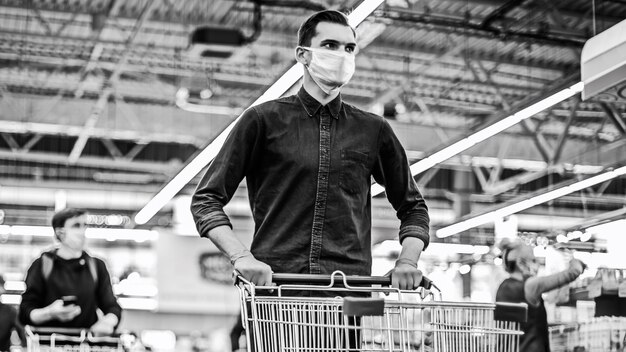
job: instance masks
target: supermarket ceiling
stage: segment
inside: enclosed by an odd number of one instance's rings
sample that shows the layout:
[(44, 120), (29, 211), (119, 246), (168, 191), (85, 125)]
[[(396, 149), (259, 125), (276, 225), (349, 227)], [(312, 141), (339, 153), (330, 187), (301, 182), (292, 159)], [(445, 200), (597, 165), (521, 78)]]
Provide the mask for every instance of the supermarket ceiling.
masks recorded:
[[(37, 195), (45, 189), (74, 189), (111, 194), (136, 200), (101, 207), (135, 212), (230, 123), (295, 62), (293, 56), (298, 26), (313, 11), (330, 8), (348, 12), (359, 4), (360, 0), (260, 0), (256, 1), (204, 0), (28, 0), (0, 0), (0, 181), (1, 207), (51, 207)], [(419, 160), (485, 124), (516, 111), (545, 96), (580, 81), (580, 52), (588, 39), (626, 18), (626, 1), (542, 0), (386, 0), (358, 29), (360, 50), (355, 77), (343, 91), (344, 100), (387, 117), (400, 137), (412, 162)], [(503, 202), (527, 192), (534, 192), (626, 162), (626, 100), (623, 89), (614, 95), (603, 94), (582, 102), (579, 94), (539, 113), (416, 177), (427, 197), (451, 208), (457, 194), (468, 194), (472, 207)], [(581, 198), (588, 216), (625, 207), (625, 179), (617, 179), (553, 202), (556, 211), (580, 215)], [(190, 41), (192, 32), (203, 26), (217, 33), (208, 47)], [(189, 195), (197, 179), (180, 192)], [(199, 107), (203, 113), (188, 111)], [(229, 44), (221, 40), (231, 35)]]

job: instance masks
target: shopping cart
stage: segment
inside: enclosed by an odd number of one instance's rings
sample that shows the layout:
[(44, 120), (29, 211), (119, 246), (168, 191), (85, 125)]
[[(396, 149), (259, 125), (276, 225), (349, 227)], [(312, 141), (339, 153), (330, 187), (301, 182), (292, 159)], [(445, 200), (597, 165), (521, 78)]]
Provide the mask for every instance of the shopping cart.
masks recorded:
[[(526, 304), (496, 304), (443, 302), (434, 285), (428, 281), (421, 283), (427, 287), (412, 291), (401, 291), (390, 287), (390, 277), (347, 276), (341, 272), (335, 272), (331, 275), (273, 274), (273, 282), (278, 286), (258, 287), (238, 275), (236, 284), (240, 291), (242, 320), (246, 333), (248, 352), (301, 351), (396, 351), (476, 352), (480, 351), (514, 352), (518, 351), (520, 332), (519, 323), (526, 320)], [(292, 291), (365, 292), (373, 297), (293, 297)]]
[(550, 335), (550, 343), (552, 352), (621, 352), (626, 351), (626, 318), (622, 317), (599, 317), (586, 322), (579, 323), (565, 324), (551, 327), (549, 331)]
[(68, 328), (53, 328), (26, 326), (27, 352), (34, 352), (121, 352), (125, 350), (123, 347), (123, 339), (122, 335), (118, 335), (98, 337), (93, 336), (93, 334), (87, 330)]

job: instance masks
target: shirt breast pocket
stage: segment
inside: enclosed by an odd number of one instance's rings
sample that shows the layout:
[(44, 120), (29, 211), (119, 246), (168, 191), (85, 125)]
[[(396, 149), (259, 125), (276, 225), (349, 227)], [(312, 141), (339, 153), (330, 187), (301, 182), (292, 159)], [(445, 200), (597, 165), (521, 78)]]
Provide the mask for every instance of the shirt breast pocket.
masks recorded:
[(368, 153), (359, 151), (347, 150), (341, 150), (341, 166), (339, 182), (340, 187), (346, 192), (350, 194), (358, 194), (363, 192), (365, 188), (370, 186), (370, 176), (368, 170)]

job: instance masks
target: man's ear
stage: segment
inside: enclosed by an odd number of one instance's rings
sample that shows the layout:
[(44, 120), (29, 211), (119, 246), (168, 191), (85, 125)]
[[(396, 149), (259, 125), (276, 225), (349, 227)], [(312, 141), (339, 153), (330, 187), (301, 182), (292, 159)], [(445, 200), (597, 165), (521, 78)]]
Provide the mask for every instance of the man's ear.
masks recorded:
[(65, 232), (63, 228), (57, 228), (55, 229), (54, 230), (55, 236), (57, 239), (58, 240), (62, 242), (64, 238)]
[(309, 51), (302, 48), (303, 47), (298, 46), (295, 50), (295, 58), (298, 62), (304, 64), (302, 65), (308, 66), (310, 59), (310, 55)]

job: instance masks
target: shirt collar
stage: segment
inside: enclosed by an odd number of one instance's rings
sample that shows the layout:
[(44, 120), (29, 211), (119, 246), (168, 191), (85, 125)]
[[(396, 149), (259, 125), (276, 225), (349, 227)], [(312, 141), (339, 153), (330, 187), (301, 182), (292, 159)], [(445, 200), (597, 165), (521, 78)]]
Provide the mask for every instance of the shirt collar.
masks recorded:
[[(314, 98), (302, 87), (297, 94), (298, 98), (302, 104), (309, 117), (313, 117), (317, 114), (319, 109), (324, 107)], [(341, 94), (338, 94), (337, 97), (327, 104), (328, 108), (330, 112), (331, 116), (338, 120), (339, 114), (342, 104)]]

